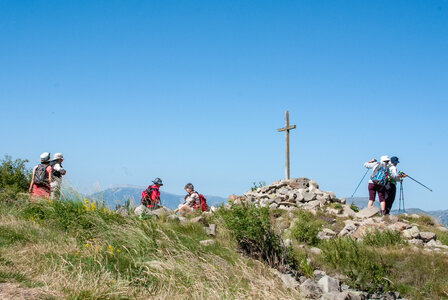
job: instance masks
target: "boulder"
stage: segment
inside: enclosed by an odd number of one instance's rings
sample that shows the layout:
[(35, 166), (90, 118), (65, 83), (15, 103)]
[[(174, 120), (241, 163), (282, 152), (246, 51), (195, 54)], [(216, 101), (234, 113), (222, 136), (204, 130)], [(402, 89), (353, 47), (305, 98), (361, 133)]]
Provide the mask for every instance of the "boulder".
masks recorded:
[(283, 187), (279, 189), (278, 189), (276, 193), (280, 195), (286, 195), (288, 194), (290, 190), (288, 188), (284, 187)]
[(317, 237), (321, 240), (326, 240), (334, 238), (336, 235), (336, 234), (333, 230), (326, 228), (323, 229), (323, 230), (318, 233)]
[(343, 206), (342, 204), (343, 210), (342, 215), (343, 213), (343, 217), (353, 217), (357, 214), (351, 209), (350, 205), (344, 204)]
[(371, 207), (367, 207), (358, 212), (355, 216), (360, 219), (369, 218), (373, 217), (379, 213), (379, 211), (376, 207), (372, 206)]
[(320, 255), (322, 252), (322, 250), (316, 247), (311, 247), (310, 250), (311, 253), (315, 255)]
[(147, 215), (150, 213), (150, 209), (149, 209), (145, 206), (143, 204), (139, 205), (139, 206), (135, 208), (134, 213), (135, 215), (140, 216), (144, 213)]
[(290, 288), (288, 289), (293, 289), (297, 288), (300, 284), (293, 276), (289, 274), (281, 273), (277, 271), (277, 275), (282, 281), (285, 287)]
[(324, 294), (325, 293), (339, 292), (339, 282), (338, 280), (328, 276), (329, 275), (324, 275), (318, 282), (318, 284)]
[(200, 223), (206, 226), (208, 226), (208, 222), (206, 220), (203, 216), (200, 216), (193, 218), (189, 221), (192, 223)]
[(179, 216), (175, 215), (177, 214), (173, 214), (168, 216), (168, 220), (175, 222), (179, 222), (180, 220), (179, 221)]
[(216, 242), (214, 240), (210, 239), (206, 240), (204, 240), (200, 241), (200, 244), (204, 246), (210, 246), (215, 244)]
[(418, 228), (415, 226), (412, 227), (412, 228), (402, 231), (402, 236), (407, 239), (418, 239), (420, 237), (420, 233)]
[(311, 192), (306, 192), (303, 194), (304, 200), (305, 202), (309, 202), (316, 199), (316, 194), (315, 194)]
[(120, 216), (125, 217), (129, 216), (129, 212), (127, 208), (123, 207), (121, 207), (117, 209), (116, 212), (116, 213), (122, 215)]
[(313, 180), (310, 180), (308, 183), (308, 184), (310, 188), (313, 187), (316, 189), (319, 189), (319, 186), (317, 182)]
[(428, 242), (432, 240), (435, 240), (436, 238), (436, 234), (432, 232), (420, 232), (420, 239), (424, 241), (422, 242)]
[(310, 279), (308, 279), (300, 285), (300, 291), (303, 298), (316, 299), (320, 298), (322, 294), (322, 290), (321, 289), (318, 285), (317, 283)]
[(173, 213), (173, 211), (165, 207), (161, 207), (159, 208), (151, 211), (152, 216), (153, 215), (157, 215), (155, 216), (160, 217), (163, 215), (169, 215)]
[(424, 242), (420, 239), (412, 239), (408, 241), (411, 244), (418, 246), (423, 246), (424, 244)]
[(397, 222), (394, 224), (393, 225), (396, 230), (401, 232), (402, 231), (406, 229), (410, 228), (409, 224), (402, 222)]

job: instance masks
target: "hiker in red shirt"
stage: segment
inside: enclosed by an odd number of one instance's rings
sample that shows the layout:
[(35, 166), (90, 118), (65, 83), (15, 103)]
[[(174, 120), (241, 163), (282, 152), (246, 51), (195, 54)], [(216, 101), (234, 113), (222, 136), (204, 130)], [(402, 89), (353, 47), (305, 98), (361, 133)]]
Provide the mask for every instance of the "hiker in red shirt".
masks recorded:
[(157, 178), (153, 181), (153, 185), (148, 186), (148, 188), (142, 192), (142, 195), (141, 204), (150, 209), (156, 209), (160, 201), (160, 193), (159, 188), (164, 185), (163, 184), (161, 178)]
[(40, 155), (40, 159), (41, 163), (39, 165), (35, 166), (33, 170), (32, 177), (29, 189), (29, 193), (31, 194), (31, 202), (35, 201), (36, 199), (40, 197), (48, 199), (50, 195), (50, 188), (52, 169), (50, 165), (50, 153), (45, 152)]

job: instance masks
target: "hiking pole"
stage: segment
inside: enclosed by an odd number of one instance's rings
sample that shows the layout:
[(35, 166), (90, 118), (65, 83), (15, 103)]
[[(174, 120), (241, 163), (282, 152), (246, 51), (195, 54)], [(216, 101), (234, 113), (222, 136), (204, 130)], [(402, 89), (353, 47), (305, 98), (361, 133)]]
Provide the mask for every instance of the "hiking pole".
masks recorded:
[(351, 196), (352, 199), (354, 195), (358, 189), (364, 179), (367, 174), (369, 170), (369, 168), (365, 173), (358, 185), (355, 190)]
[(423, 184), (410, 176), (402, 172), (399, 172), (400, 175), (405, 175), (410, 179), (414, 181), (427, 189), (432, 192), (433, 192), (433, 190)]
[(401, 181), (400, 183), (399, 200), (399, 212), (401, 212), (401, 206), (402, 208), (403, 206), (403, 210), (402, 211), (405, 212), (404, 195), (403, 187), (403, 183)]

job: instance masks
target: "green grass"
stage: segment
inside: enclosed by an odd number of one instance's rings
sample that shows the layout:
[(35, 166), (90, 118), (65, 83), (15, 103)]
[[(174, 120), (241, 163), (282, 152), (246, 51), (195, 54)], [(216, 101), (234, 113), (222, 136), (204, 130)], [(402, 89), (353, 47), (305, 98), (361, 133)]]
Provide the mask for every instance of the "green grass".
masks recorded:
[(303, 210), (298, 210), (300, 211), (295, 212), (295, 217), (294, 224), (291, 229), (291, 233), (292, 237), (296, 239), (297, 241), (305, 243), (309, 245), (316, 245), (319, 243), (319, 239), (316, 237), (321, 229), (324, 222), (318, 219), (316, 219), (314, 215), (307, 211)]

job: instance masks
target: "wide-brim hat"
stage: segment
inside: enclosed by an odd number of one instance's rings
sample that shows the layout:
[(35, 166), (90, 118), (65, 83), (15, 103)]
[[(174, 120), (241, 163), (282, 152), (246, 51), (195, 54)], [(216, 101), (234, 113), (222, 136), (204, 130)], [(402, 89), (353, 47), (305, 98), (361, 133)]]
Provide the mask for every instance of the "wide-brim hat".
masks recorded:
[(382, 156), (381, 157), (381, 162), (391, 161), (390, 160), (390, 158), (386, 155)]
[(159, 178), (157, 178), (154, 180), (153, 181), (154, 184), (158, 184), (162, 186), (163, 186), (162, 180)]
[(53, 157), (53, 160), (62, 159), (64, 159), (63, 154), (61, 153), (55, 153)]
[(50, 160), (50, 153), (46, 152), (45, 152), (41, 154), (40, 157), (40, 162), (46, 162)]

